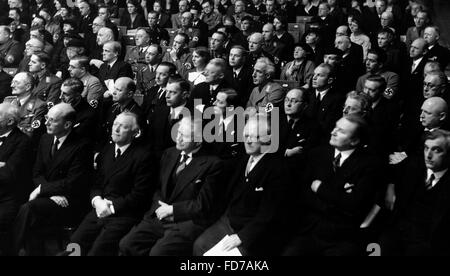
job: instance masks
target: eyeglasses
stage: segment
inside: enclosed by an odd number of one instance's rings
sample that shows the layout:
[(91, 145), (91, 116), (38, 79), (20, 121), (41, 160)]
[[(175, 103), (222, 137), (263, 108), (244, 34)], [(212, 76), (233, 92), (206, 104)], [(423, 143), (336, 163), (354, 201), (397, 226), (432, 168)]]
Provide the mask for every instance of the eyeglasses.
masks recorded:
[(52, 118), (51, 118), (47, 115), (44, 116), (45, 121), (51, 124), (52, 124), (58, 121), (58, 119)]
[(286, 97), (284, 100), (285, 103), (296, 104), (302, 103), (304, 101), (300, 101), (296, 99), (292, 98), (290, 99)]
[(439, 85), (435, 85), (431, 83), (428, 83), (424, 82), (423, 85), (424, 88), (429, 89), (435, 89), (441, 86)]

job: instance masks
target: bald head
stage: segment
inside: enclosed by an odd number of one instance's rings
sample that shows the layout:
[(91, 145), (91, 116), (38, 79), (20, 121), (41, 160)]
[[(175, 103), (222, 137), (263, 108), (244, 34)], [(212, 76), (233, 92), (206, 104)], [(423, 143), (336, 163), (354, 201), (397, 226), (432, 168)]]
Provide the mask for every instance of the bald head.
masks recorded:
[(252, 52), (256, 52), (262, 49), (262, 43), (264, 38), (262, 34), (260, 33), (253, 33), (249, 38), (249, 51)]
[(294, 118), (299, 117), (304, 109), (305, 105), (304, 101), (305, 97), (306, 94), (304, 90), (300, 89), (291, 89), (286, 95), (284, 104), (285, 114), (289, 116)]
[(274, 36), (274, 32), (275, 30), (273, 24), (269, 23), (268, 23), (264, 25), (262, 29), (262, 36), (263, 34), (264, 41), (268, 41), (272, 40)]
[(336, 30), (336, 37), (343, 36), (348, 36), (349, 34), (349, 27), (346, 25), (341, 25), (343, 26), (339, 26)]
[(59, 103), (51, 108), (48, 113), (46, 119), (45, 124), (47, 128), (47, 133), (56, 137), (62, 137), (68, 134), (73, 127), (76, 117), (76, 113), (74, 109), (70, 104), (66, 103)]
[(114, 35), (113, 31), (109, 28), (105, 27), (103, 27), (99, 29), (97, 35), (97, 43), (99, 46), (103, 46), (106, 42), (114, 40)]
[(410, 57), (414, 59), (418, 59), (424, 56), (427, 52), (427, 48), (428, 46), (426, 40), (423, 38), (419, 38), (415, 40), (414, 40), (410, 47)]
[(112, 98), (114, 102), (116, 102), (120, 104), (126, 104), (133, 96), (136, 90), (136, 85), (132, 79), (128, 77), (121, 77), (116, 80), (114, 84), (114, 90), (112, 94)]
[(440, 127), (446, 119), (448, 111), (448, 106), (445, 100), (439, 97), (432, 97), (426, 100), (425, 100), (421, 108), (422, 111), (420, 116), (420, 120), (424, 128), (432, 129)]

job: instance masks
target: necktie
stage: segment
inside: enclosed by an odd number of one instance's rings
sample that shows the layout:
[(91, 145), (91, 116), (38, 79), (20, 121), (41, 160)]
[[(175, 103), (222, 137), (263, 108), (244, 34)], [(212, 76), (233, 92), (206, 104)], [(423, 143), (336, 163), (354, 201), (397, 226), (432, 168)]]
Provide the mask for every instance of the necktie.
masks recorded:
[(336, 172), (339, 167), (340, 169), (340, 165), (341, 153), (340, 153), (334, 158), (333, 163), (333, 170)]
[(58, 149), (59, 142), (60, 142), (58, 138), (54, 141), (54, 142), (51, 148), (51, 157), (53, 157)]
[(178, 176), (181, 171), (186, 167), (186, 162), (188, 158), (188, 155), (186, 154), (182, 154), (180, 162), (176, 170), (176, 176)]
[(316, 96), (317, 102), (320, 106), (321, 100), (321, 96), (320, 92), (316, 92)]
[(294, 119), (289, 119), (288, 121), (289, 129), (292, 130), (293, 128), (295, 123)]
[(116, 152), (115, 160), (116, 159), (117, 160), (121, 155), (122, 154), (120, 148), (118, 148)]
[(161, 99), (163, 94), (164, 94), (164, 90), (161, 88), (159, 88), (158, 93), (158, 99)]
[(238, 78), (238, 76), (236, 72), (233, 72), (233, 76), (234, 80), (237, 80)]
[(246, 178), (250, 172), (252, 168), (252, 164), (254, 163), (254, 158), (252, 156), (248, 159), (250, 160), (248, 161), (245, 173)]
[(426, 182), (426, 187), (425, 185), (426, 190), (431, 190), (433, 188), (432, 184), (435, 179), (435, 175), (433, 174), (431, 174), (429, 178)]

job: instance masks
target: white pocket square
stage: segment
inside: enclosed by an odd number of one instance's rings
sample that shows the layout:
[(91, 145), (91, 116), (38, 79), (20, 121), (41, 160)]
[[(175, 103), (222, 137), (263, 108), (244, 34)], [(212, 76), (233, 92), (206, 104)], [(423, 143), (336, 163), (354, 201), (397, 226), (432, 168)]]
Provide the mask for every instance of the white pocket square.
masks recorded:
[(199, 179), (195, 181), (195, 183), (199, 183), (203, 181), (200, 179)]
[(262, 187), (258, 187), (254, 189), (256, 190), (254, 191), (259, 192), (264, 191), (264, 188)]

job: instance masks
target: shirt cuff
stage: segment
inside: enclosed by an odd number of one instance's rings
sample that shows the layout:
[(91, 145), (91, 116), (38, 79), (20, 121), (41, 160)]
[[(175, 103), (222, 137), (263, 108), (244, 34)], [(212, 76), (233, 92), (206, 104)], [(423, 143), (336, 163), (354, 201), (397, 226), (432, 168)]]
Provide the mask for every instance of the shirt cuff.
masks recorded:
[(97, 199), (101, 199), (101, 197), (100, 196), (96, 196), (91, 200), (91, 204), (94, 209), (95, 207), (94, 203)]

